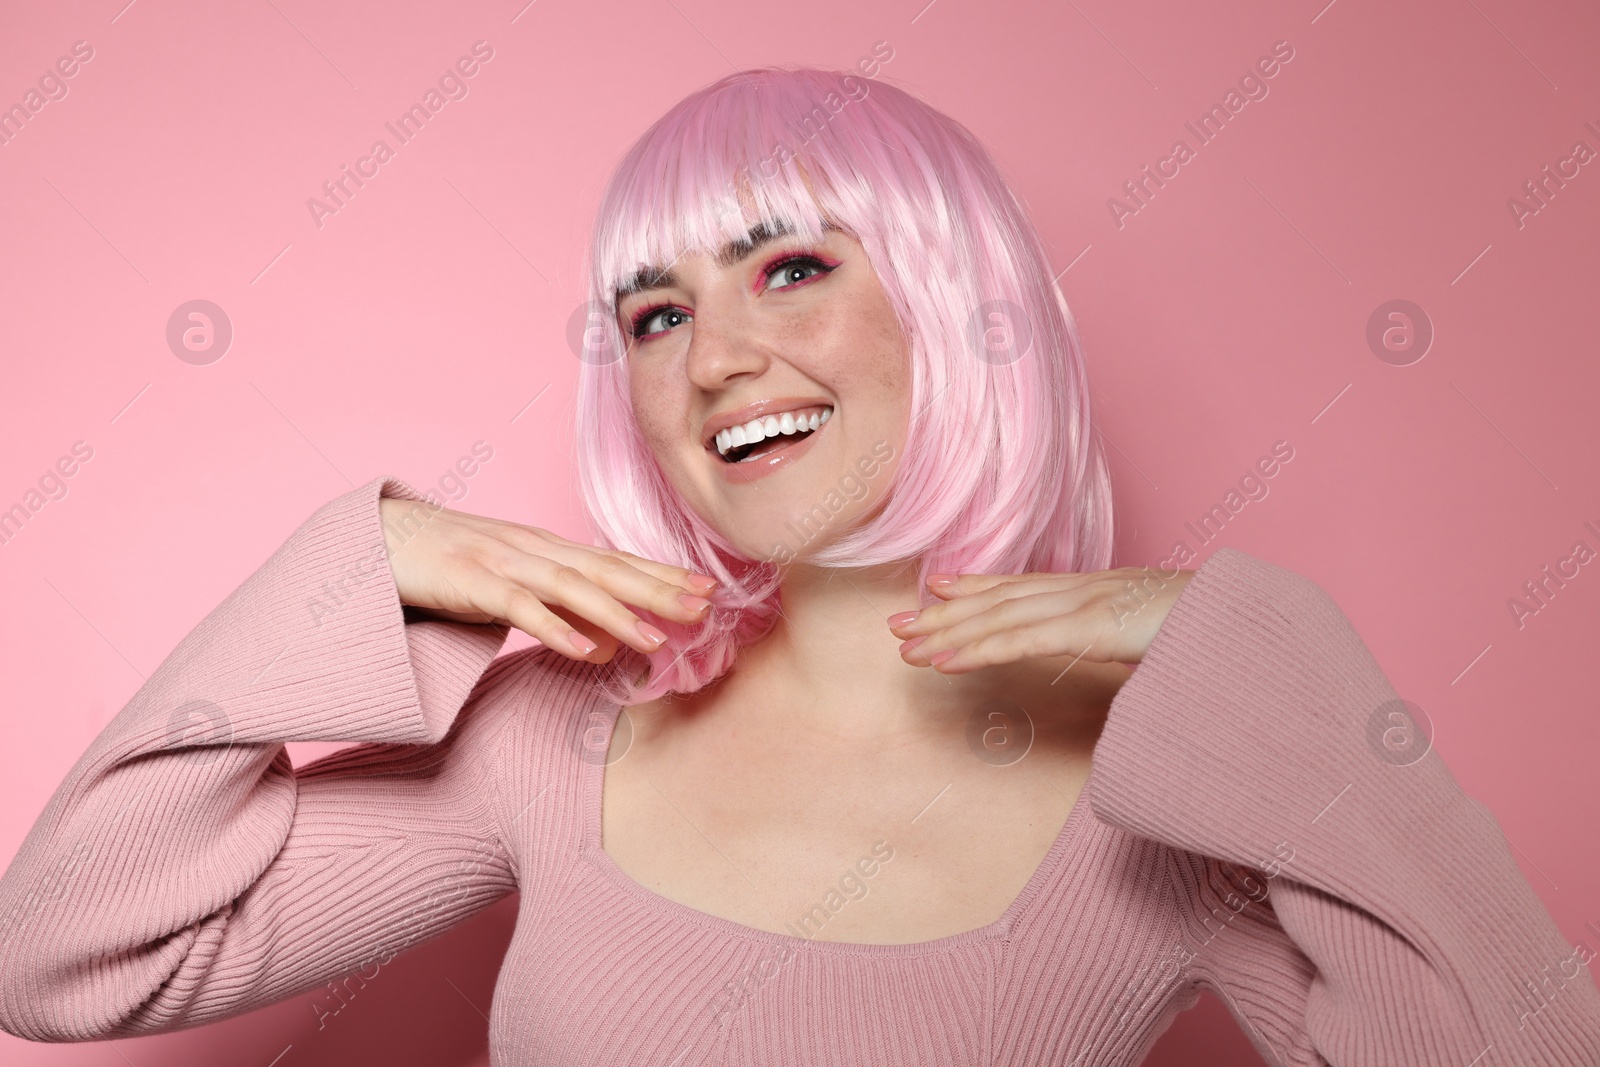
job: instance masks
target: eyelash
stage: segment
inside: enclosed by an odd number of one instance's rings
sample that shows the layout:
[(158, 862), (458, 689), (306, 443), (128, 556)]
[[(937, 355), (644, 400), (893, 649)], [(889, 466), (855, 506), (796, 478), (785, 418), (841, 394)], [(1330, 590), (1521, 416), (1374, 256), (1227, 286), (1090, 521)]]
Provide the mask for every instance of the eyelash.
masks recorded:
[[(780, 270), (798, 265), (818, 268), (819, 274), (803, 279), (783, 287), (787, 289), (798, 288), (815, 278), (832, 272), (838, 265), (826, 262), (813, 253), (785, 253), (762, 269), (761, 273), (764, 278), (769, 279)], [(674, 309), (674, 305), (664, 302), (640, 309), (633, 316), (630, 322), (630, 337), (634, 342), (654, 334), (641, 334), (641, 326), (652, 317), (663, 310)]]

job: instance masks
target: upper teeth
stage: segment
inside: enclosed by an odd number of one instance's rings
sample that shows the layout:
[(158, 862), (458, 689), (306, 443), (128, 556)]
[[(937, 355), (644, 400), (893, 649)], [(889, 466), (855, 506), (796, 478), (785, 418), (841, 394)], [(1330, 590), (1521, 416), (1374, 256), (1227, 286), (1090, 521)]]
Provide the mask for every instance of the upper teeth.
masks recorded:
[(782, 434), (787, 435), (816, 429), (831, 417), (832, 407), (826, 406), (806, 408), (783, 412), (777, 415), (770, 415), (722, 430), (715, 435), (714, 441), (719, 454), (725, 455), (731, 448), (758, 443), (764, 439)]

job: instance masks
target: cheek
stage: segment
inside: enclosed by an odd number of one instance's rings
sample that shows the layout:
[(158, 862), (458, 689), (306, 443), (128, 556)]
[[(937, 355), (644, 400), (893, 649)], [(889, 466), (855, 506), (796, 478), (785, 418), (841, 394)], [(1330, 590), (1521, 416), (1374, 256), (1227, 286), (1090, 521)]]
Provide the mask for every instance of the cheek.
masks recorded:
[(873, 318), (875, 326), (873, 348), (875, 355), (871, 371), (874, 382), (886, 397), (896, 397), (903, 406), (909, 403), (912, 370), (909, 347), (905, 341), (892, 308), (885, 299)]
[(828, 340), (827, 349), (833, 354), (836, 374), (842, 384), (851, 383), (885, 397), (893, 397), (910, 391), (910, 357), (897, 318), (885, 293), (860, 293), (852, 300), (847, 314), (840, 319)]
[(880, 288), (874, 291), (863, 310), (865, 331), (872, 339), (872, 347), (875, 354), (874, 374), (879, 383), (890, 389), (909, 386), (910, 361), (909, 352), (896, 314), (887, 294)]
[(670, 454), (667, 448), (663, 427), (658, 425), (656, 421), (647, 416), (640, 417), (636, 416), (641, 434), (649, 450), (660, 460), (667, 458)]
[(664, 416), (667, 410), (665, 406), (667, 399), (649, 376), (636, 373), (630, 376), (630, 397), (639, 432), (652, 452), (659, 458), (665, 454), (664, 450), (667, 422)]

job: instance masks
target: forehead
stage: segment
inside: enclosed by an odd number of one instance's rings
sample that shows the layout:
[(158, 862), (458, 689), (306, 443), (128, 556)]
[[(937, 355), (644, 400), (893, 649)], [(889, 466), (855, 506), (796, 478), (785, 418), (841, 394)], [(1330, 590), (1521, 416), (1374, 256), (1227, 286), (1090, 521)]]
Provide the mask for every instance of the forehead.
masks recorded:
[[(719, 268), (726, 269), (744, 260), (768, 243), (799, 232), (795, 225), (783, 219), (758, 222), (743, 236), (729, 241), (716, 250), (713, 260)], [(678, 277), (669, 264), (661, 267), (642, 267), (626, 277), (615, 289), (614, 300), (619, 303), (628, 296), (653, 289), (672, 287), (678, 285)], [(830, 231), (836, 231), (841, 228), (825, 218), (822, 223), (824, 239)], [(693, 248), (678, 256), (679, 260)]]

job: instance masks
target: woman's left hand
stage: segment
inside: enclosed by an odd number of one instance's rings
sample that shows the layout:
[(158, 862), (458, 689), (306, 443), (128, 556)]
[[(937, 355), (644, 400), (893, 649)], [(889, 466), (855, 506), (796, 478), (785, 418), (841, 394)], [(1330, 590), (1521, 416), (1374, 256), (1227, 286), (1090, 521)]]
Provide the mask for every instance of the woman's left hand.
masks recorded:
[(929, 575), (929, 589), (942, 600), (917, 612), (906, 612), (889, 617), (890, 631), (905, 640), (900, 652), (907, 663), (954, 674), (1024, 659), (1069, 655), (1095, 662), (1139, 664), (1170, 609), (1195, 572), (1191, 570), (1159, 571), (1152, 567), (1128, 567), (1088, 573), (997, 575)]

